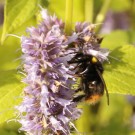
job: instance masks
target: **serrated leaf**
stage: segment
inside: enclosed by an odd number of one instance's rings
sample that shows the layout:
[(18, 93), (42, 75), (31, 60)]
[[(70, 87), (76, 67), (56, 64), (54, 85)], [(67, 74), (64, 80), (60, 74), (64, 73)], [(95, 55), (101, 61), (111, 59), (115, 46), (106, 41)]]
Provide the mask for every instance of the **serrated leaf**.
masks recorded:
[(4, 20), (4, 24), (2, 36), (1, 41), (3, 42), (5, 40), (6, 36), (6, 34), (12, 33), (22, 25), (34, 16), (36, 10), (38, 6), (38, 0), (31, 0), (33, 1), (29, 0), (6, 0), (5, 9)]
[(15, 116), (14, 111), (14, 106), (19, 102), (21, 98), (19, 97), (22, 90), (23, 84), (20, 82), (21, 78), (20, 74), (17, 74), (17, 67), (19, 66), (20, 62), (17, 60), (16, 59), (20, 58), (21, 53), (20, 52), (18, 49), (20, 49), (18, 39), (14, 38), (15, 37), (11, 37), (4, 43), (7, 45), (0, 46), (0, 123), (4, 122), (5, 121), (14, 117)]
[(14, 115), (15, 117), (15, 113), (14, 106), (16, 105), (20, 102), (21, 98), (20, 96), (19, 96), (23, 88), (24, 84), (23, 84), (20, 82), (21, 78), (20, 80), (20, 75), (16, 73), (16, 70), (11, 70), (7, 71), (0, 71), (0, 123), (4, 122), (9, 119), (13, 118)]
[[(16, 121), (11, 121), (9, 122), (5, 122), (1, 124), (0, 125), (0, 135), (18, 135), (18, 129), (22, 126)], [(19, 131), (19, 135), (24, 135), (24, 133), (22, 132), (20, 133)]]
[(128, 94), (135, 95), (135, 73), (135, 59), (134, 61), (135, 55), (135, 47), (132, 45), (127, 45), (126, 43), (130, 42), (129, 41), (128, 37), (129, 38), (127, 33), (123, 31), (118, 31), (114, 32), (104, 39), (102, 45), (110, 49), (111, 50), (110, 57), (109, 62), (110, 60), (110, 64), (106, 64), (105, 67), (105, 71), (104, 75), (105, 81), (107, 85), (109, 93), (113, 93)]
[(8, 70), (17, 69), (17, 67), (18, 67), (20, 63), (19, 59), (21, 54), (20, 47), (19, 43), (21, 42), (17, 39), (13, 37), (9, 37), (8, 40), (7, 39), (4, 45), (0, 45), (0, 70)]

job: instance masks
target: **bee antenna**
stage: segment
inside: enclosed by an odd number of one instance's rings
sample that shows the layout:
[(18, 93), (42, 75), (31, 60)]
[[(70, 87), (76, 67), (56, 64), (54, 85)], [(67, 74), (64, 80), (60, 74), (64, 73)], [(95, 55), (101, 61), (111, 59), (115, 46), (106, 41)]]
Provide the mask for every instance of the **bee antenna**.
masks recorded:
[(109, 95), (106, 84), (103, 77), (102, 76), (99, 70), (96, 68), (96, 70), (101, 79), (101, 80), (104, 85), (106, 93), (107, 99), (107, 103), (109, 106)]
[(110, 55), (107, 57), (109, 57), (120, 62), (120, 61), (122, 61), (117, 58)]

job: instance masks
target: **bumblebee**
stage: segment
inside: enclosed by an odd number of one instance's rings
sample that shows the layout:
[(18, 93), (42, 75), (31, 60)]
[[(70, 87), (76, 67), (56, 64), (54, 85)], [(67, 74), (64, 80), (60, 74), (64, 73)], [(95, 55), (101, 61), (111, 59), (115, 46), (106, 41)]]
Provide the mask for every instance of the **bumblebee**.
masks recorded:
[(106, 92), (108, 106), (109, 104), (109, 96), (108, 92), (104, 79), (102, 75), (104, 71), (102, 64), (96, 57), (92, 55), (88, 55), (84, 54), (81, 52), (77, 52), (68, 62), (68, 64), (75, 64), (75, 65), (74, 69), (71, 70), (75, 71), (75, 72), (74, 76), (82, 78), (81, 79), (80, 87), (74, 92), (78, 93), (79, 91), (83, 91), (83, 94), (79, 95), (75, 97), (74, 96), (73, 102), (78, 102), (83, 100), (83, 99), (87, 102), (91, 104), (98, 102), (103, 95), (104, 93), (104, 89)]

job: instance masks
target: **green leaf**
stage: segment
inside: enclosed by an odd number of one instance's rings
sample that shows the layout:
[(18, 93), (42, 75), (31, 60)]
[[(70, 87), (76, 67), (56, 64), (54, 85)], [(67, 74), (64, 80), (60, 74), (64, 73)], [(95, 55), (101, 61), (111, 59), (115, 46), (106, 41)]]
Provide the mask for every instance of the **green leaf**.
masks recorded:
[(1, 41), (2, 43), (5, 39), (7, 34), (12, 33), (17, 29), (20, 27), (26, 22), (32, 18), (35, 14), (36, 10), (38, 6), (38, 0), (31, 0), (33, 1), (29, 0), (6, 0), (5, 9), (4, 20), (4, 24), (2, 36)]
[(120, 31), (115, 31), (104, 39), (102, 44), (104, 48), (105, 47), (108, 48), (111, 50), (110, 57), (109, 62), (110, 60), (110, 64), (108, 63), (105, 64), (105, 70), (104, 77), (109, 93), (113, 93), (128, 94), (135, 95), (135, 74), (135, 59), (134, 61), (135, 55), (135, 47), (132, 45), (128, 45), (128, 42), (132, 41), (128, 35), (128, 32)]
[(15, 59), (21, 58), (20, 57), (21, 53), (20, 54), (19, 40), (13, 37), (9, 37), (4, 44), (6, 45), (0, 45), (0, 123), (4, 122), (5, 121), (14, 117), (15, 115), (15, 113), (14, 106), (18, 104), (21, 98), (20, 99), (20, 94), (22, 90), (23, 85), (20, 80), (21, 80), (21, 75), (17, 73), (17, 68), (20, 64), (20, 61)]
[(1, 124), (0, 125), (0, 135), (19, 135), (17, 134), (21, 135), (25, 135), (24, 134), (23, 132), (19, 132), (18, 134), (18, 130), (21, 126), (21, 124), (20, 124), (16, 121), (12, 121), (8, 122), (5, 122)]
[(0, 70), (8, 70), (17, 69), (18, 65), (19, 67), (20, 62), (19, 58), (20, 59), (21, 52), (19, 43), (21, 42), (16, 38), (14, 37), (9, 37), (4, 44), (5, 45), (0, 45)]
[(0, 71), (0, 123), (4, 122), (9, 119), (13, 118), (14, 115), (15, 117), (15, 111), (14, 106), (18, 104), (19, 103), (21, 99), (20, 94), (23, 88), (24, 84), (23, 85), (20, 81), (21, 76), (15, 72), (17, 71), (15, 70), (11, 70), (7, 71)]

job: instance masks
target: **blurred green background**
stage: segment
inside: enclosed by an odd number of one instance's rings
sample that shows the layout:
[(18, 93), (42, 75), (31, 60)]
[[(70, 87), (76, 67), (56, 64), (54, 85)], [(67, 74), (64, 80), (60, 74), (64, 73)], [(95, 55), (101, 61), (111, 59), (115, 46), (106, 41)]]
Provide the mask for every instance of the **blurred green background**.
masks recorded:
[[(76, 21), (86, 21), (84, 20), (90, 21), (94, 23), (98, 23), (102, 22), (103, 24), (98, 27), (97, 32), (106, 37), (104, 44), (128, 44), (135, 45), (135, 0), (78, 0), (74, 0), (73, 15), (73, 26)], [(78, 107), (83, 109), (83, 114), (75, 123), (81, 135), (135, 135), (135, 97), (131, 96), (116, 94), (110, 94), (110, 104), (108, 107), (106, 97), (105, 95), (99, 103), (95, 105), (88, 105), (84, 103), (80, 103)], [(7, 86), (7, 88), (12, 88), (13, 83), (15, 88), (20, 82), (20, 77), (15, 75), (17, 68), (21, 61), (14, 61), (21, 56), (20, 43), (19, 39), (14, 38), (10, 37), (4, 41), (4, 45), (0, 46), (0, 63), (1, 61), (0, 70), (1, 80), (0, 84), (3, 94), (0, 98), (4, 98), (4, 90)], [(40, 4), (44, 7), (48, 9), (51, 14), (55, 13), (56, 15), (64, 20), (65, 16), (65, 0), (50, 0), (46, 1), (44, 0), (40, 0)], [(18, 130), (20, 126), (17, 122), (11, 121), (7, 122), (7, 121), (3, 122), (3, 119), (0, 119), (0, 135), (23, 135), (23, 132), (19, 133)], [(35, 15), (24, 23), (20, 28), (10, 32), (19, 35), (25, 34), (25, 28), (28, 26), (36, 25), (35, 21), (36, 15)], [(13, 107), (6, 109), (2, 107), (7, 105), (3, 102), (4, 106), (0, 106), (0, 117), (2, 118), (3, 114), (12, 119), (14, 112)], [(5, 2), (4, 0), (0, 0), (0, 33), (2, 33), (4, 15), (4, 6)], [(90, 2), (94, 5), (85, 11), (86, 1)], [(10, 101), (15, 100), (19, 94), (14, 95), (9, 99), (7, 103), (10, 103)], [(85, 12), (91, 12), (94, 11), (90, 15), (90, 19), (86, 16)], [(73, 131), (73, 135), (78, 134)], [(12, 77), (12, 85), (10, 81)], [(11, 117), (8, 113), (12, 113)], [(22, 89), (20, 87), (19, 93)], [(121, 83), (117, 85), (122, 85)], [(31, 21), (31, 18), (34, 19)]]

